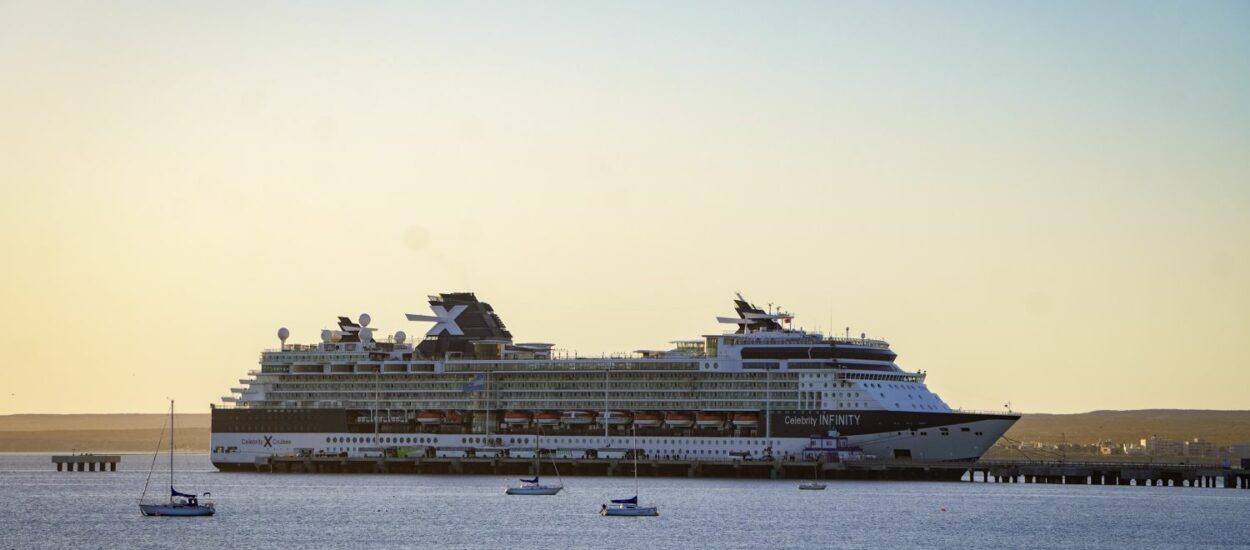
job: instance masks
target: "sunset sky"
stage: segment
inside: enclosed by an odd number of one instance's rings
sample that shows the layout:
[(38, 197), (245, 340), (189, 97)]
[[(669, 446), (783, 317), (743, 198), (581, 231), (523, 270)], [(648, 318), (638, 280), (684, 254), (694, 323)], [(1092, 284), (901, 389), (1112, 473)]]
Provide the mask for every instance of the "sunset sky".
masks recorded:
[(903, 368), (928, 370), (930, 387), (954, 407), (1047, 412), (1137, 408), (1248, 409), (1250, 381), (1250, 2), (786, 2), (427, 2), (334, 4), (322, 2), (0, 2), (0, 413), (161, 412), (173, 396), (182, 412), (205, 412), (243, 378), (285, 325), (296, 342), (310, 343), (339, 316), (369, 312), (381, 333), (425, 331), (402, 314), (426, 312), (426, 294), (465, 290), (491, 303), (519, 341), (548, 341), (586, 355), (662, 347), (670, 340), (720, 332), (734, 292), (793, 311), (803, 328), (865, 333), (891, 341)]

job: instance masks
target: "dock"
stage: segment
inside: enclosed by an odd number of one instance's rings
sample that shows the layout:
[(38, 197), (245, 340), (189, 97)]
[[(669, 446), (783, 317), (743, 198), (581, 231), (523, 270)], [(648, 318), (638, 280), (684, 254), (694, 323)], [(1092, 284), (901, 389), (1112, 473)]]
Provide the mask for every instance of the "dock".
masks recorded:
[(1215, 464), (1107, 462), (1022, 461), (983, 460), (976, 463), (969, 471), (969, 480), (976, 482), (979, 474), (982, 482), (1063, 484), (1070, 485), (1097, 485), (1136, 486), (1250, 489), (1250, 469), (1227, 467)]
[[(870, 461), (839, 463), (823, 463), (807, 461), (707, 461), (642, 459), (637, 464), (639, 477), (778, 479), (944, 481), (1102, 485), (1250, 488), (1250, 470), (1227, 468), (1216, 465), (1113, 463), (983, 461), (921, 464), (901, 461), (893, 462)], [(272, 456), (259, 461), (252, 470), (264, 472), (296, 473), (417, 474), (546, 476), (558, 474), (565, 476), (632, 476), (634, 467), (631, 459), (556, 458), (543, 460), (537, 469), (532, 458), (507, 458)]]
[(75, 455), (52, 455), (52, 461), (56, 466), (58, 472), (63, 471), (89, 471), (93, 472), (98, 471), (102, 472), (106, 471), (115, 472), (120, 461), (120, 455), (73, 454)]

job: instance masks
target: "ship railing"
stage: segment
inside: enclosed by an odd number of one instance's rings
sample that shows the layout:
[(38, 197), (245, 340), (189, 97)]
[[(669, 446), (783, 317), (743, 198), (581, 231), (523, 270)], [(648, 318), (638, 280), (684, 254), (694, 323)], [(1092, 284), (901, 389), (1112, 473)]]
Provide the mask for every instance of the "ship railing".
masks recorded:
[(883, 348), (888, 348), (889, 346), (888, 342), (884, 340), (868, 338), (838, 337), (831, 336), (824, 339), (827, 341), (835, 343)]
[(948, 412), (966, 414), (991, 415), (1001, 416), (1004, 415), (1020, 416), (1021, 413), (1014, 412), (1008, 409), (1000, 410), (997, 411), (991, 410), (967, 409), (959, 408), (953, 408)]

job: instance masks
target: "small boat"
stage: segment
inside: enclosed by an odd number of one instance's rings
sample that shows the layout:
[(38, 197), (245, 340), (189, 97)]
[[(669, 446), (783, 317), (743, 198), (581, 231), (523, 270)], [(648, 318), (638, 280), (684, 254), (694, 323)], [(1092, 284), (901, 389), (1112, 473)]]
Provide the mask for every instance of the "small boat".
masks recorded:
[(732, 422), (735, 427), (751, 428), (758, 427), (759, 423), (759, 419), (757, 415), (752, 413), (738, 413), (734, 415)]
[(724, 416), (718, 413), (698, 413), (696, 425), (701, 428), (708, 428), (719, 427), (723, 425), (725, 420)]
[(639, 412), (635, 414), (634, 424), (640, 427), (659, 427), (663, 422), (663, 418), (661, 414), (656, 412)]
[[(193, 517), (212, 516), (215, 512), (215, 506), (212, 502), (199, 500), (199, 495), (179, 492), (174, 485), (174, 404), (171, 399), (169, 427), (170, 431), (170, 496), (168, 502), (146, 504), (143, 502), (152, 474), (151, 468), (143, 492), (139, 500), (139, 506), (143, 516), (160, 516)], [(204, 493), (205, 497), (211, 496), (211, 493)], [(159, 454), (159, 441), (158, 449), (156, 454)], [(154, 454), (153, 466), (156, 458)]]
[(639, 452), (635, 427), (633, 435), (634, 444), (631, 450), (633, 457), (635, 488), (635, 496), (625, 499), (611, 499), (610, 503), (601, 505), (600, 516), (650, 517), (658, 516), (658, 509), (654, 506), (642, 506), (638, 504), (638, 469), (637, 464)]
[(658, 511), (656, 506), (640, 506), (637, 501), (638, 497), (636, 496), (628, 499), (617, 499), (611, 500), (611, 504), (604, 504), (601, 508), (600, 515), (605, 516), (621, 516), (646, 517), (659, 516)]
[(814, 465), (814, 473), (813, 480), (800, 484), (799, 489), (802, 490), (824, 490), (827, 485), (819, 481), (819, 460)]
[(632, 422), (632, 416), (628, 412), (616, 410), (605, 411), (601, 417), (601, 421), (609, 425), (624, 425)]
[(525, 411), (507, 411), (504, 416), (504, 423), (510, 425), (524, 425), (529, 424), (532, 418), (532, 413)]
[(444, 414), (440, 411), (428, 410), (430, 411), (422, 411), (418, 413), (416, 418), (418, 423), (428, 425), (439, 424), (443, 422), (444, 418)]
[(560, 421), (560, 414), (552, 412), (539, 412), (535, 417), (534, 423), (539, 426), (546, 426), (548, 427), (558, 425)]
[(521, 479), (522, 485), (518, 487), (510, 487), (506, 489), (505, 493), (509, 495), (554, 495), (559, 493), (564, 488), (559, 485), (545, 485), (540, 482), (539, 475), (531, 479)]
[(692, 426), (694, 423), (694, 418), (690, 413), (678, 412), (671, 412), (666, 415), (665, 422), (668, 426), (683, 428)]
[[(508, 487), (504, 493), (508, 495), (527, 495), (531, 496), (542, 495), (554, 495), (559, 493), (563, 488), (562, 484), (556, 485), (545, 485), (541, 483), (539, 474), (541, 450), (539, 446), (539, 436), (535, 435), (534, 462), (534, 471), (536, 472), (533, 478), (529, 479), (521, 479), (522, 486), (516, 487)], [(553, 467), (555, 467), (557, 478), (559, 478), (558, 467), (552, 458)]]
[(567, 425), (589, 425), (594, 421), (595, 415), (593, 412), (578, 410), (563, 411), (565, 412), (561, 416), (560, 421)]

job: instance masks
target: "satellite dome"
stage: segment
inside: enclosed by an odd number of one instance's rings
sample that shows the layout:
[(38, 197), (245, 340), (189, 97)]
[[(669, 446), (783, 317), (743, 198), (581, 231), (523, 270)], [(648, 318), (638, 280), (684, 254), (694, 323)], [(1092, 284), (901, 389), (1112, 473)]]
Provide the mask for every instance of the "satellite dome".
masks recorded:
[(397, 331), (394, 336), (394, 342), (398, 344), (402, 344), (406, 341), (406, 336), (405, 332), (401, 331)]
[(278, 331), (277, 335), (278, 335), (279, 339), (284, 342), (289, 336), (289, 330), (285, 327), (281, 327)]
[(371, 321), (371, 316), (367, 313), (362, 313), (359, 317), (359, 324), (363, 327), (367, 327)]
[(331, 343), (333, 335), (331, 330), (326, 329), (321, 331), (321, 338), (322, 342), (327, 343)]

